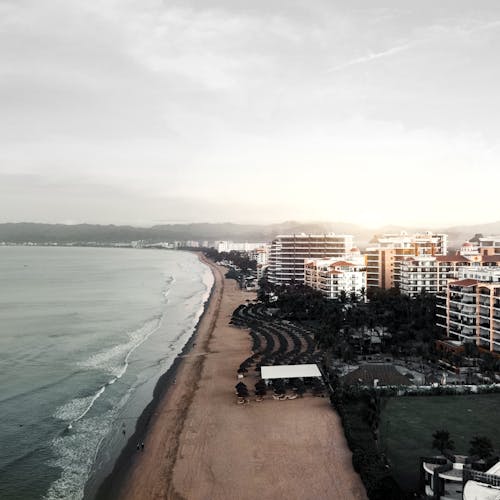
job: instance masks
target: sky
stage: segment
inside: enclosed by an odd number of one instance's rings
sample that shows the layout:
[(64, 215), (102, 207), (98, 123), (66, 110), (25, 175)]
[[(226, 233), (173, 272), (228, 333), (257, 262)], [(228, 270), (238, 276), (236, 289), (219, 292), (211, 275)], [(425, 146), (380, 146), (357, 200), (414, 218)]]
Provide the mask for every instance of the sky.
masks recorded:
[(0, 222), (25, 221), (75, 223), (79, 222), (148, 225), (161, 223), (224, 222), (268, 223), (287, 220), (351, 222), (371, 227), (392, 224), (434, 227), (500, 221), (500, 3), (496, 0), (387, 1), (203, 0), (181, 1), (151, 0), (0, 0)]

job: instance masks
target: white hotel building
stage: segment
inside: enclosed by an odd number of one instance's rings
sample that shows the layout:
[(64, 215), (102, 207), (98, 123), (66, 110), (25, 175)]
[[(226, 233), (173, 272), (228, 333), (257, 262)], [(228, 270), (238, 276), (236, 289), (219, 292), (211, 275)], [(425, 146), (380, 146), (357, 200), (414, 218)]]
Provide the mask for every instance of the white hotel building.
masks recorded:
[(216, 241), (213, 246), (219, 253), (226, 252), (235, 251), (246, 252), (250, 252), (262, 247), (266, 247), (266, 243), (255, 243), (247, 242), (237, 243), (230, 241), (225, 240), (223, 241)]
[(457, 254), (444, 256), (422, 255), (407, 257), (401, 262), (400, 273), (400, 289), (402, 293), (411, 297), (415, 297), (424, 292), (432, 294), (438, 294), (444, 292), (449, 281), (458, 278), (459, 270), (464, 267), (476, 267), (474, 268), (500, 266), (500, 254), (486, 253), (482, 254), (479, 247), (473, 245), (469, 242), (465, 242)]
[(354, 293), (359, 298), (364, 298), (366, 295), (366, 286), (367, 280), (365, 260), (357, 248), (353, 248), (350, 254), (344, 256), (345, 261), (334, 258), (330, 259), (306, 259), (304, 264), (305, 268), (305, 284), (319, 291), (328, 299), (336, 299), (340, 297), (342, 291), (346, 293), (347, 297)]
[(304, 283), (304, 263), (306, 259), (323, 259), (336, 258), (340, 260), (344, 256), (349, 253), (353, 246), (353, 235), (348, 235), (326, 234), (316, 235), (300, 233), (302, 234), (280, 235), (275, 238), (271, 244), (269, 256), (269, 266), (268, 271), (269, 281), (276, 284), (288, 284), (293, 281)]
[(257, 262), (256, 268), (257, 278), (259, 281), (264, 275), (265, 271), (268, 267), (269, 255), (269, 245), (264, 245), (249, 252), (248, 251), (249, 257)]

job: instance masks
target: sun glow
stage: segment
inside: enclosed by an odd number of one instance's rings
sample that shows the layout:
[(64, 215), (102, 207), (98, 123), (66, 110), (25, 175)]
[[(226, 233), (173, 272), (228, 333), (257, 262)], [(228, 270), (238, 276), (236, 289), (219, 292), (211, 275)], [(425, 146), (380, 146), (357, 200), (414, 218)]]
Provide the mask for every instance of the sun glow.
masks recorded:
[(391, 222), (386, 219), (377, 212), (370, 212), (368, 207), (366, 214), (361, 214), (361, 215), (356, 222), (360, 225), (364, 227), (371, 228), (376, 229), (374, 228), (379, 228)]

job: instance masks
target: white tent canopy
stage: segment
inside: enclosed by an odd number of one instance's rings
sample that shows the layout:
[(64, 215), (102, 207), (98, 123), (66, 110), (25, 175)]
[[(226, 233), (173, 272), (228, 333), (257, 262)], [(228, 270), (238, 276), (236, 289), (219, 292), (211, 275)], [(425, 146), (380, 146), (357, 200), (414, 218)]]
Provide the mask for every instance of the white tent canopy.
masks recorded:
[(261, 366), (261, 375), (262, 379), (279, 379), (292, 378), (315, 377), (321, 377), (321, 373), (316, 364), (302, 364), (298, 365), (288, 365), (266, 366)]

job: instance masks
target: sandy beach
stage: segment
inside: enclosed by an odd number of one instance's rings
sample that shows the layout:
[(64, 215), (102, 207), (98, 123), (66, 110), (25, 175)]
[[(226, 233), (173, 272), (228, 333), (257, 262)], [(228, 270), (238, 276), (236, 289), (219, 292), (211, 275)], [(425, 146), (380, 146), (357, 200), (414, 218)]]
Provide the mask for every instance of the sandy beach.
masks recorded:
[(122, 478), (119, 489), (113, 488), (117, 497), (125, 499), (297, 499), (366, 499), (366, 493), (359, 477), (352, 468), (351, 455), (344, 437), (339, 417), (331, 408), (327, 399), (310, 397), (288, 401), (265, 400), (259, 404), (252, 399), (249, 405), (237, 405), (234, 393), (237, 366), (250, 354), (250, 338), (244, 331), (229, 325), (232, 312), (238, 305), (256, 296), (238, 289), (236, 282), (224, 279), (225, 269), (208, 262), (214, 272), (215, 282), (211, 297), (199, 325), (195, 342), (178, 367), (175, 380), (157, 406), (148, 427), (144, 452), (135, 452), (126, 478)]

